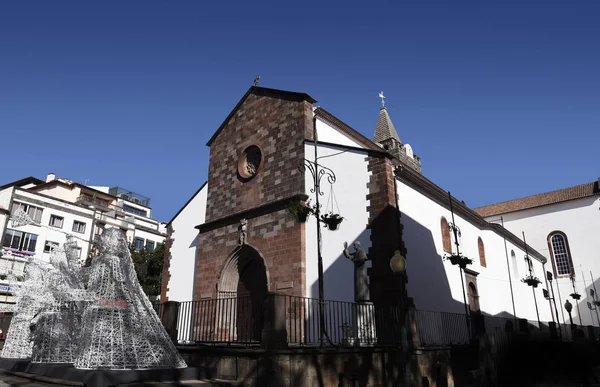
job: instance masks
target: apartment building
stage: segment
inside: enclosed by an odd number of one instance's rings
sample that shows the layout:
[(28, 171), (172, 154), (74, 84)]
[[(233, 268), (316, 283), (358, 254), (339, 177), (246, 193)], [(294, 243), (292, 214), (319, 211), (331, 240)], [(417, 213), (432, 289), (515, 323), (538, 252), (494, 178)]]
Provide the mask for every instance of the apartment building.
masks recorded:
[[(63, 178), (58, 178), (53, 174), (48, 174), (45, 181), (32, 176), (0, 186), (0, 232), (2, 236), (0, 260), (0, 302), (11, 302), (12, 292), (7, 281), (8, 275), (13, 274), (17, 279), (22, 278), (26, 262), (31, 258), (49, 261), (52, 249), (63, 245), (67, 239), (67, 234), (73, 236), (77, 244), (78, 254), (82, 262), (90, 255), (95, 253), (93, 241), (106, 228), (117, 227), (124, 231), (129, 241), (139, 249), (144, 248), (153, 249), (160, 243), (164, 243), (166, 232), (165, 224), (153, 219), (149, 198), (121, 187), (88, 186)], [(19, 221), (17, 213), (27, 213), (28, 222)]]

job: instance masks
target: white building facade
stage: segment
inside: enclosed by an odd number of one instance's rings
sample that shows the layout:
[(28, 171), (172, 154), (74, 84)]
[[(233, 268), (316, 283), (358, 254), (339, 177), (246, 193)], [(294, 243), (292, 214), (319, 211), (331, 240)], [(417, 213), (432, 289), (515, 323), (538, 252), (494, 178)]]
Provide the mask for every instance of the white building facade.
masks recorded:
[[(321, 251), (323, 270), (324, 299), (354, 302), (353, 263), (343, 255), (344, 243), (360, 242), (363, 249), (377, 259), (367, 262), (372, 299), (376, 300), (401, 298), (388, 262), (399, 244), (407, 249), (407, 293), (416, 309), (459, 314), (472, 313), (510, 318), (515, 316), (533, 323), (553, 321), (553, 314), (541, 291), (550, 262), (544, 251), (524, 243), (520, 235), (486, 220), (458, 200), (452, 198), (454, 217), (450, 211), (449, 194), (422, 175), (420, 160), (410, 145), (401, 142), (386, 109), (381, 109), (373, 140), (368, 139), (320, 107), (311, 107), (310, 122), (307, 127), (311, 133), (314, 125), (317, 142), (306, 132), (301, 151), (293, 150), (290, 157), (295, 158), (300, 151), (306, 160), (314, 161), (316, 143), (318, 163), (334, 172), (336, 181), (329, 180), (327, 172), (320, 181), (319, 191), (314, 189), (314, 178), (306, 169), (302, 178), (303, 193), (313, 206), (318, 195), (322, 213), (340, 213), (344, 219), (337, 231), (330, 231), (321, 225)], [(231, 190), (243, 189), (247, 196), (237, 200), (222, 181), (211, 179), (211, 172), (223, 174), (232, 158), (220, 160), (223, 154), (212, 141), (220, 135), (221, 127), (209, 142), (211, 153), (209, 179), (169, 223), (170, 233), (163, 275), (163, 292), (169, 300), (186, 301), (216, 297), (229, 261), (236, 253), (238, 226), (231, 219), (248, 215), (248, 224), (258, 228), (249, 230), (248, 243), (265, 265), (268, 290), (309, 298), (318, 298), (318, 276), (317, 223), (312, 215), (297, 231), (292, 231), (295, 220), (284, 211), (274, 212), (280, 219), (264, 232), (259, 229), (272, 220), (260, 218), (269, 204), (267, 196), (258, 193), (265, 188), (231, 178)], [(285, 175), (267, 164), (283, 167), (293, 162), (278, 158), (277, 150), (263, 146), (264, 158), (258, 165), (258, 174), (275, 175), (275, 184), (295, 179), (297, 170)], [(245, 100), (251, 94), (276, 100), (286, 92), (254, 87), (250, 90), (222, 125), (243, 125)], [(455, 239), (448, 227), (453, 222), (460, 228), (459, 251), (474, 262), (463, 272), (443, 258), (456, 252)], [(213, 197), (225, 196), (243, 209), (229, 215), (220, 210), (221, 202), (211, 202), (210, 181), (215, 185)], [(541, 284), (533, 290), (520, 280), (531, 272), (532, 277), (540, 278)], [(298, 245), (286, 245), (294, 232), (299, 232)], [(285, 263), (276, 264), (279, 251), (291, 258)], [(260, 127), (247, 132), (269, 139)], [(236, 256), (239, 282), (244, 268)], [(388, 225), (402, 230), (394, 234), (387, 231)], [(281, 99), (299, 98), (298, 93), (290, 93)], [(211, 205), (215, 215), (209, 220), (206, 215)], [(245, 202), (252, 203), (256, 208), (244, 209)], [(281, 138), (282, 132), (274, 132), (273, 137)], [(270, 250), (276, 250), (273, 258), (269, 258)], [(253, 140), (244, 137), (245, 145)]]
[[(553, 288), (545, 286), (551, 298), (554, 291), (560, 321), (569, 324), (569, 316), (564, 307), (567, 300), (573, 305), (572, 314), (574, 324), (599, 326), (598, 296), (595, 289), (600, 289), (600, 261), (598, 257), (600, 253), (600, 199), (599, 180), (576, 186), (486, 206), (474, 209), (489, 222), (504, 223), (505, 227), (515, 233), (524, 233), (529, 244), (538, 251), (542, 252), (549, 260), (544, 270), (551, 273)], [(572, 296), (572, 294), (580, 294), (579, 300)], [(539, 273), (540, 278), (547, 276), (545, 273)]]
[[(129, 241), (139, 249), (144, 248), (153, 249), (160, 243), (164, 243), (166, 232), (164, 226), (152, 218), (148, 199), (127, 190), (128, 196), (118, 187), (90, 187), (61, 178), (56, 178), (54, 174), (48, 174), (46, 181), (30, 177), (4, 185), (0, 189), (0, 226), (2, 254), (0, 261), (0, 302), (11, 302), (12, 298), (7, 280), (8, 274), (14, 274), (18, 279), (22, 277), (25, 266), (29, 259), (37, 259), (49, 261), (52, 250), (63, 245), (69, 235), (74, 237), (81, 261), (94, 254), (93, 245), (96, 236), (108, 227), (119, 227), (126, 233)], [(18, 221), (15, 215), (21, 211), (27, 214), (30, 221), (26, 224)]]

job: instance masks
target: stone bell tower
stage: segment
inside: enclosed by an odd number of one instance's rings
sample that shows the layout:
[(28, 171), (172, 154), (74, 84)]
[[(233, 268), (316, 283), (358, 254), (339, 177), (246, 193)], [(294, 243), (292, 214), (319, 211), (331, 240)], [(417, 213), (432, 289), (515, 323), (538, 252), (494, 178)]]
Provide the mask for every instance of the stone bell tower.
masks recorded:
[(412, 147), (408, 144), (403, 144), (400, 139), (385, 106), (383, 93), (382, 91), (379, 95), (382, 100), (382, 105), (376, 126), (375, 135), (374, 133), (373, 141), (395, 157), (401, 160), (404, 164), (418, 172), (422, 173), (420, 158), (413, 153)]

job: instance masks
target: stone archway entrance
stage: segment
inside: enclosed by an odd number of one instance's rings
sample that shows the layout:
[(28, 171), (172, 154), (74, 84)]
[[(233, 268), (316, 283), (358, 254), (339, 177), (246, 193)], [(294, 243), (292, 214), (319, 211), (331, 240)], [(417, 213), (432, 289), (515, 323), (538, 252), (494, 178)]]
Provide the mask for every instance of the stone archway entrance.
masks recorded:
[(263, 325), (263, 300), (268, 291), (268, 282), (266, 266), (258, 251), (249, 245), (245, 245), (235, 249), (226, 262), (220, 276), (218, 286), (218, 298), (223, 300), (223, 302), (229, 310), (230, 317), (225, 317), (230, 336), (235, 335), (234, 339), (238, 341), (251, 341), (260, 340), (261, 332)]

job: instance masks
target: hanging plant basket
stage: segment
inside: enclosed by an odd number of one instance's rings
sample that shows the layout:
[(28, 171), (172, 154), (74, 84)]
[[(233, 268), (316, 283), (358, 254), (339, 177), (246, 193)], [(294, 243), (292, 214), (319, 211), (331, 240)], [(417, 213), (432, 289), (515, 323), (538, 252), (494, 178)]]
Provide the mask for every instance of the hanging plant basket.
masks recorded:
[(308, 217), (313, 211), (312, 207), (310, 205), (310, 199), (306, 202), (299, 200), (295, 200), (290, 203), (288, 210), (291, 214), (295, 216), (300, 223), (304, 223), (307, 221)]
[(577, 293), (573, 293), (569, 295), (575, 300), (579, 300), (581, 299), (581, 295)]
[(321, 216), (321, 221), (326, 225), (329, 230), (333, 231), (337, 230), (340, 224), (343, 220), (343, 219), (345, 219), (338, 214), (328, 213)]
[(461, 255), (453, 254), (454, 255), (446, 256), (445, 259), (450, 261), (452, 265), (457, 265), (462, 269), (464, 269), (469, 265), (473, 263), (473, 260), (467, 257)]
[(534, 287), (532, 288), (537, 288), (537, 287), (541, 282), (538, 278), (531, 275), (522, 279), (521, 282), (525, 283), (529, 286)]
[(598, 307), (600, 307), (600, 301), (595, 300), (594, 302), (593, 300), (593, 304)]

